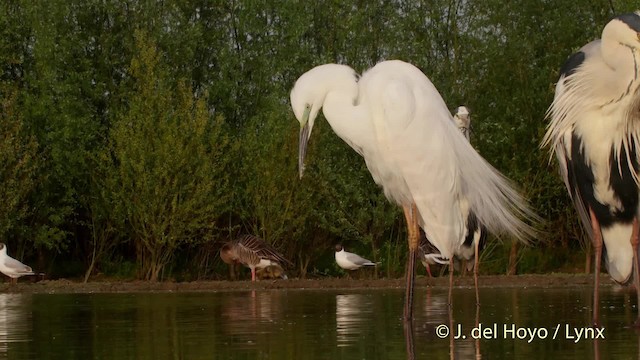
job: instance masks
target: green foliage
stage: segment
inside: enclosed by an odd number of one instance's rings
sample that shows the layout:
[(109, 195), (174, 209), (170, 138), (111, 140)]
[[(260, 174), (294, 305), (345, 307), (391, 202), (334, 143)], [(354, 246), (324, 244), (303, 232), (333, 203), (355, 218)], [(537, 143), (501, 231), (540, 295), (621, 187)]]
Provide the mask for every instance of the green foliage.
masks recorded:
[[(545, 111), (550, 104), (559, 67), (569, 54), (597, 36), (611, 15), (636, 9), (637, 2), (626, 0), (461, 1), (322, 1), (311, 3), (285, 1), (225, 3), (195, 0), (140, 3), (117, 0), (55, 1), (7, 1), (0, 3), (0, 86), (3, 103), (0, 126), (0, 194), (7, 205), (0, 212), (0, 237), (16, 240), (26, 255), (53, 262), (72, 257), (74, 264), (85, 264), (87, 277), (96, 270), (127, 275), (135, 266), (141, 278), (158, 279), (166, 266), (181, 279), (226, 274), (217, 257), (218, 244), (242, 231), (259, 234), (297, 264), (293, 274), (339, 274), (333, 263), (333, 245), (339, 243), (383, 264), (377, 269), (389, 277), (402, 276), (406, 252), (405, 225), (400, 210), (386, 200), (369, 175), (363, 160), (333, 133), (325, 121), (317, 121), (307, 157), (307, 172), (302, 180), (297, 175), (297, 126), (288, 103), (288, 94), (296, 78), (315, 65), (330, 62), (347, 63), (360, 72), (382, 60), (397, 58), (414, 63), (429, 76), (451, 108), (464, 103), (471, 108), (474, 128), (472, 142), (482, 155), (520, 187), (546, 222), (537, 248), (521, 248), (516, 259), (520, 271), (538, 272), (571, 267), (589, 250), (555, 165), (538, 145), (545, 130)], [(493, 242), (483, 257), (483, 273), (502, 273), (509, 266), (511, 241)], [(122, 272), (116, 270), (119, 263), (128, 264)], [(171, 258), (176, 251), (185, 259)], [(64, 256), (42, 256), (62, 252)]]
[(131, 63), (130, 72), (135, 85), (128, 95), (129, 103), (120, 113), (115, 114), (115, 120), (111, 131), (108, 152), (102, 158), (109, 170), (105, 171), (106, 180), (103, 184), (112, 197), (114, 218), (124, 219), (126, 233), (130, 235), (135, 245), (141, 270), (140, 277), (157, 281), (164, 266), (169, 263), (174, 252), (181, 245), (201, 242), (211, 235), (217, 217), (226, 210), (229, 194), (225, 191), (228, 181), (225, 175), (224, 152), (228, 143), (222, 131), (224, 125), (221, 119), (211, 122), (203, 99), (194, 98), (189, 87), (181, 80), (173, 87), (162, 65), (156, 46), (144, 32), (136, 32), (136, 53)]
[(38, 167), (37, 144), (34, 138), (25, 132), (22, 119), (16, 107), (16, 96), (14, 92), (7, 91), (0, 100), (0, 198), (2, 202), (0, 209), (0, 239), (6, 239), (12, 233), (24, 231), (25, 221), (32, 211), (27, 200), (36, 186), (36, 174)]

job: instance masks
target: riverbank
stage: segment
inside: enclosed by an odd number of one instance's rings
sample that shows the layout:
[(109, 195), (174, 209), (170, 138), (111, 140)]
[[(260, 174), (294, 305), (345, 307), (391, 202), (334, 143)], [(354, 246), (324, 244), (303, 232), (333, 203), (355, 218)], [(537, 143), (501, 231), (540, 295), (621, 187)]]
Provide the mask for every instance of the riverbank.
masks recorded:
[[(13, 285), (7, 282), (0, 285), (0, 292), (33, 293), (117, 293), (140, 292), (197, 292), (269, 289), (333, 289), (404, 288), (404, 279), (359, 279), (337, 278), (305, 279), (275, 280), (264, 280), (253, 283), (245, 280), (239, 281), (204, 281), (180, 282), (113, 281), (94, 281), (85, 283), (62, 279), (58, 280), (46, 280), (31, 282), (24, 278), (17, 284)], [(593, 286), (593, 275), (579, 274), (528, 274), (511, 276), (503, 275), (488, 275), (479, 277), (479, 286), (483, 288), (502, 288), (506, 287), (541, 288), (576, 287)], [(434, 278), (423, 277), (417, 278), (416, 288), (431, 287), (448, 287), (448, 276)], [(456, 276), (453, 283), (457, 287), (473, 287), (473, 276)], [(601, 275), (601, 287), (614, 287), (614, 283), (606, 273)]]

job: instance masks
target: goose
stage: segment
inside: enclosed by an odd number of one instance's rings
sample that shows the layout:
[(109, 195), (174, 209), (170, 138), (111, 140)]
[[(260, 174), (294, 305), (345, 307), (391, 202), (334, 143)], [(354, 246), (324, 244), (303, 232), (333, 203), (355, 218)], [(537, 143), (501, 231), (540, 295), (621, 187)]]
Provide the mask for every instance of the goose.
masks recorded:
[(258, 236), (250, 235), (243, 235), (223, 245), (220, 251), (220, 256), (223, 261), (228, 264), (232, 264), (239, 263), (251, 269), (252, 281), (256, 281), (256, 268), (261, 269), (273, 265), (281, 265), (286, 264), (291, 265), (293, 264), (280, 253)]

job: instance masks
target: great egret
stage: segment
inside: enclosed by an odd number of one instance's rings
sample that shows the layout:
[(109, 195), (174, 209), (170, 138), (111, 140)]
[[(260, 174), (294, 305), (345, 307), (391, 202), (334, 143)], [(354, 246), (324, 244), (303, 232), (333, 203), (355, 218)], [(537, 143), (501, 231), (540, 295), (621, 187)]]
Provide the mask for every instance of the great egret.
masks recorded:
[(32, 269), (32, 268), (11, 257), (7, 253), (7, 247), (4, 243), (0, 243), (0, 272), (9, 277), (12, 278), (12, 282), (16, 282), (19, 277), (27, 275), (37, 275)]
[[(418, 257), (426, 269), (429, 276), (432, 277), (430, 265), (441, 264), (445, 265), (449, 262), (444, 260), (436, 247), (428, 241), (422, 229), (420, 231), (420, 240), (418, 248)], [(470, 138), (471, 125), (470, 123), (471, 119), (469, 109), (465, 106), (460, 106), (455, 109), (453, 117), (454, 123), (466, 138), (469, 142)], [(475, 232), (475, 229), (471, 229), (471, 232), (467, 231), (467, 234)], [(469, 246), (465, 240), (464, 245)], [(476, 229), (480, 231), (480, 228)]]
[(345, 65), (333, 64), (320, 65), (303, 74), (296, 82), (290, 95), (293, 112), (300, 124), (299, 173), (302, 178), (307, 145), (316, 118), (321, 108), (333, 131), (363, 157), (375, 182), (382, 187), (386, 197), (403, 208), (408, 227), (409, 254), (407, 267), (404, 320), (412, 319), (412, 302), (416, 255), (419, 241), (419, 227), (423, 228), (430, 241), (436, 246), (443, 257), (452, 261), (464, 241), (464, 209), (471, 209), (489, 230), (507, 232), (522, 240), (534, 236), (535, 231), (520, 218), (535, 216), (524, 200), (502, 175), (490, 165), (475, 151), (453, 123), (452, 117), (439, 93), (427, 77), (417, 67), (405, 62), (394, 60), (382, 62), (365, 72), (360, 79), (352, 68)]
[[(468, 208), (462, 210), (463, 219), (465, 219), (464, 226), (464, 241), (460, 248), (457, 257), (465, 261), (467, 270), (474, 269), (474, 284), (477, 302), (479, 303), (478, 274), (479, 260), (479, 253), (485, 245), (487, 236), (486, 230), (482, 224), (480, 224), (474, 213)], [(419, 247), (419, 255), (422, 262), (431, 276), (429, 265), (437, 263), (442, 264), (442, 258), (433, 245), (425, 237), (421, 239)], [(460, 106), (456, 108), (453, 118), (455, 124), (468, 141), (470, 141), (471, 125), (471, 116), (468, 108), (464, 106)], [(452, 287), (454, 269), (450, 267), (449, 269), (450, 283)]]
[(223, 261), (228, 264), (232, 264), (239, 263), (251, 269), (252, 281), (256, 281), (256, 268), (265, 268), (272, 265), (277, 265), (292, 264), (285, 257), (259, 237), (252, 235), (244, 235), (224, 244), (220, 250), (220, 256)]
[[(588, 43), (570, 57), (561, 68), (553, 102), (548, 111), (550, 122), (541, 146), (550, 146), (559, 161), (560, 172), (588, 236), (593, 242), (595, 251), (594, 298), (593, 320), (597, 325), (599, 310), (598, 287), (603, 241), (605, 249), (605, 263), (609, 273), (617, 283), (629, 283), (635, 268), (633, 279), (640, 300), (640, 282), (638, 274), (638, 227), (639, 195), (638, 176), (640, 129), (640, 11), (617, 16), (607, 23), (602, 32), (602, 38)], [(640, 314), (635, 324), (640, 325)]]
[(335, 250), (335, 260), (339, 267), (346, 270), (356, 270), (364, 266), (376, 266), (377, 264), (356, 254), (345, 251), (342, 245), (336, 245)]

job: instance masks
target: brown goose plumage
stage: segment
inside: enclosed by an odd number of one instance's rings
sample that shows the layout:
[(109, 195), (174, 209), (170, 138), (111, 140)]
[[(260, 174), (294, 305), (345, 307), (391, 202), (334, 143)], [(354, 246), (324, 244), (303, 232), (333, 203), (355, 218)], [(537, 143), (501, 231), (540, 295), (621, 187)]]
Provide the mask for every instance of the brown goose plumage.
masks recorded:
[(273, 264), (283, 265), (285, 264), (292, 265), (292, 263), (276, 250), (259, 237), (252, 235), (244, 235), (224, 244), (220, 251), (220, 257), (226, 263), (230, 264), (239, 263), (251, 269), (252, 277), (252, 281), (256, 281), (256, 276), (255, 269), (269, 266)]

